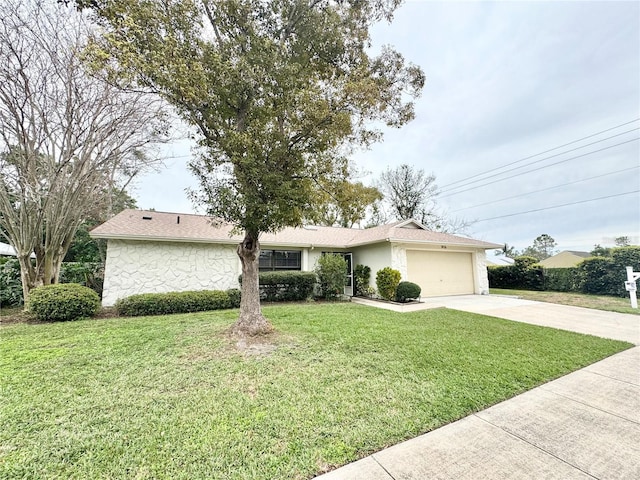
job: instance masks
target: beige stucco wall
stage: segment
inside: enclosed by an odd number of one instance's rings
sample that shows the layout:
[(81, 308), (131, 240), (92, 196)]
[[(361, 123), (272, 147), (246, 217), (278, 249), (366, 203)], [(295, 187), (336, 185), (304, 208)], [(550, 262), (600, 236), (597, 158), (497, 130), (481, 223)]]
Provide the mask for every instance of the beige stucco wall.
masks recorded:
[(173, 291), (238, 288), (238, 277), (240, 273), (240, 263), (233, 245), (115, 240), (109, 240), (105, 268), (105, 279), (102, 302), (104, 306), (112, 306), (120, 298), (139, 293), (159, 293)]
[(387, 242), (384, 243), (353, 248), (353, 261), (354, 267), (359, 264), (369, 266), (371, 270), (369, 285), (375, 288), (376, 282), (376, 275), (377, 271), (383, 268), (392, 266), (391, 244)]

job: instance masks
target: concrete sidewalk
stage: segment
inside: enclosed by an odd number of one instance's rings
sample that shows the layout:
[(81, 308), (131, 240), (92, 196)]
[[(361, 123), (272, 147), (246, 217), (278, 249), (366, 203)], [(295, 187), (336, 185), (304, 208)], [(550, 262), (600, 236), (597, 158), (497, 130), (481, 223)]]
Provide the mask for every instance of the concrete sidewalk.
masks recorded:
[[(585, 368), (429, 433), (386, 449), (317, 478), (324, 480), (472, 479), (640, 479), (640, 347), (636, 346)], [(603, 337), (626, 339), (640, 345), (640, 317), (571, 307), (554, 309), (562, 306), (502, 298), (464, 296), (432, 300), (432, 305), (441, 306), (506, 318), (587, 333), (584, 329), (598, 331)]]

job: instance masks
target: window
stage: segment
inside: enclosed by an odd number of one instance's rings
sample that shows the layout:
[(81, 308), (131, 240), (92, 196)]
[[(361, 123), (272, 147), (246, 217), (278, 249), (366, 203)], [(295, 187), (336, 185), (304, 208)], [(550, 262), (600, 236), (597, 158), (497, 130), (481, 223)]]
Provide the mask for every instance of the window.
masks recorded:
[(259, 260), (259, 271), (301, 270), (301, 251), (291, 251), (269, 250), (261, 250)]

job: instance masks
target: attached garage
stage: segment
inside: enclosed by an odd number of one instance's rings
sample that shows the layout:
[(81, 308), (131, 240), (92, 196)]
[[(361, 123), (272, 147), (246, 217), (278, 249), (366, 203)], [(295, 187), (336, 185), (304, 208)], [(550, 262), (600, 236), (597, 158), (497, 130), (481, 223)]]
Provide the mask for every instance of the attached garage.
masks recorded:
[(467, 252), (450, 252), (411, 250), (407, 250), (407, 274), (408, 280), (419, 285), (422, 290), (421, 296), (425, 297), (434, 296), (471, 294), (475, 293), (473, 253)]

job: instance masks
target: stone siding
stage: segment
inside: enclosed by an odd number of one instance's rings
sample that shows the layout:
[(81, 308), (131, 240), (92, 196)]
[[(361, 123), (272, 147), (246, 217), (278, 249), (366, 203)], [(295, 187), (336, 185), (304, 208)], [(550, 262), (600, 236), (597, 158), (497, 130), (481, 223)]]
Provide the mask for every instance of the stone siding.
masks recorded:
[(141, 293), (160, 293), (173, 291), (204, 290), (239, 288), (238, 277), (240, 273), (240, 263), (234, 245), (116, 240), (109, 240), (105, 270), (105, 279), (102, 302), (104, 306), (112, 306), (120, 298)]
[(486, 252), (483, 250), (477, 250), (474, 256), (475, 258), (475, 278), (476, 284), (475, 288), (476, 290), (475, 294), (488, 295), (489, 293), (489, 285), (487, 267)]

